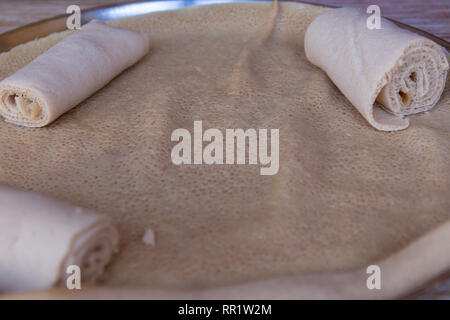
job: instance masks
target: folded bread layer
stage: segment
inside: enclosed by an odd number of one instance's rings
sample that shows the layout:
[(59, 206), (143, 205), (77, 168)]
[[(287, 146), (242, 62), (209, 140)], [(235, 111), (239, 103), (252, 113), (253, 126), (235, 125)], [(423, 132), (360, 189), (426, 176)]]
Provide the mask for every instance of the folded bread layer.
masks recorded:
[[(237, 3), (190, 8), (185, 10), (155, 13), (110, 22), (115, 26), (148, 34), (152, 48), (151, 54), (53, 125), (42, 130), (27, 130), (11, 124), (0, 125), (0, 180), (17, 187), (42, 193), (108, 214), (119, 229), (122, 251), (111, 261), (102, 285), (110, 287), (142, 288), (151, 298), (153, 287), (168, 291), (199, 292), (210, 298), (210, 291), (235, 285), (249, 285), (284, 278), (275, 291), (259, 285), (245, 295), (251, 298), (266, 296), (290, 298), (321, 296), (324, 291), (339, 291), (342, 287), (327, 281), (335, 275), (357, 270), (361, 278), (344, 282), (348, 293), (352, 284), (360, 289), (351, 296), (375, 294), (403, 296), (450, 269), (447, 228), (402, 259), (393, 259), (389, 267), (380, 263), (429, 232), (448, 222), (450, 218), (450, 110), (447, 106), (450, 98), (449, 79), (439, 102), (428, 115), (410, 117), (411, 128), (389, 135), (373, 129), (321, 70), (307, 61), (302, 39), (309, 24), (327, 9), (281, 1), (277, 19), (267, 20), (275, 14), (271, 3)], [(202, 120), (202, 131), (217, 127), (226, 139), (226, 129), (279, 129), (279, 172), (271, 176), (260, 176), (261, 165), (182, 165), (173, 165), (170, 152), (177, 143), (169, 139), (175, 129), (185, 128), (195, 140), (194, 121)], [(13, 49), (0, 57), (0, 79), (8, 76), (64, 38), (65, 34), (54, 34)], [(366, 267), (377, 263), (381, 269), (381, 290), (368, 290)], [(71, 296), (90, 292), (83, 281), (81, 290), (59, 289)], [(154, 230), (156, 246), (149, 245), (145, 239), (148, 228)], [(318, 278), (314, 292), (300, 279)]]
[(372, 126), (379, 130), (392, 131), (408, 128), (409, 122), (404, 116), (430, 110), (436, 105), (444, 89), (449, 65), (443, 49), (431, 40), (397, 26), (388, 20), (381, 18), (381, 29), (369, 29), (367, 22), (369, 15), (356, 8), (344, 8), (329, 11), (319, 16), (311, 23), (306, 32), (304, 45), (308, 60), (326, 72), (332, 81)]
[(5, 296), (4, 299), (130, 299), (180, 299), (184, 300), (236, 299), (386, 299), (401, 298), (408, 294), (422, 290), (424, 286), (447, 275), (450, 262), (450, 252), (443, 243), (448, 243), (450, 239), (450, 221), (421, 237), (405, 248), (390, 256), (367, 267), (341, 272), (329, 272), (288, 276), (208, 289), (172, 290), (138, 287), (93, 287), (72, 291), (56, 288), (50, 290)]
[(103, 87), (115, 77), (127, 68), (133, 65), (147, 53), (149, 49), (148, 39), (145, 35), (128, 30), (112, 27), (98, 21), (93, 21), (88, 24), (48, 50), (24, 67), (0, 82), (0, 113), (8, 122), (29, 127), (41, 127), (47, 125)]
[(0, 183), (0, 292), (14, 292), (28, 290), (44, 289), (60, 283), (64, 283), (67, 277), (71, 272), (67, 273), (67, 268), (72, 265), (79, 266), (81, 273), (81, 279), (83, 283), (89, 283), (98, 279), (117, 248), (118, 242), (118, 233), (108, 218), (91, 210), (81, 208), (32, 192), (23, 191)]

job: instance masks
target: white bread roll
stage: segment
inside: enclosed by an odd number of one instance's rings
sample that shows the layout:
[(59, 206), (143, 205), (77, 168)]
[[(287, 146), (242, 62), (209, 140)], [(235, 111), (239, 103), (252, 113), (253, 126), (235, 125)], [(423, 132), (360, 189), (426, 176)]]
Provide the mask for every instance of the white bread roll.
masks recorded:
[(449, 65), (443, 49), (433, 41), (399, 27), (385, 19), (381, 18), (381, 29), (368, 29), (367, 24), (368, 14), (358, 8), (343, 8), (328, 11), (314, 19), (307, 30), (304, 43), (306, 55), (310, 62), (325, 71), (332, 81), (372, 126), (379, 130), (392, 131), (408, 128), (409, 121), (402, 116), (430, 110), (438, 101), (444, 89)]
[(131, 31), (110, 26), (98, 21), (92, 21), (81, 29), (60, 42), (38, 57), (24, 67), (0, 82), (0, 113), (8, 122), (29, 127), (41, 127), (47, 125), (103, 87), (120, 73), (140, 60), (149, 50), (148, 36)]

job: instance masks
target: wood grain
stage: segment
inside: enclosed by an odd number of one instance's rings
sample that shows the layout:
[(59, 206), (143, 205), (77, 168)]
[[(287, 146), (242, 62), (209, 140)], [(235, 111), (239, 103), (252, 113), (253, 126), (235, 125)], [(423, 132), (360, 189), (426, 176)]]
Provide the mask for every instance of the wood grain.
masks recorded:
[[(339, 6), (346, 6), (354, 4), (375, 4), (380, 6), (382, 15), (410, 25), (433, 34), (450, 42), (450, 0), (444, 0), (376, 0), (312, 0), (309, 2)], [(72, 4), (77, 4), (83, 9), (95, 7), (110, 4), (128, 2), (125, 0), (22, 0), (0, 0), (0, 34), (26, 24), (61, 14), (65, 13), (66, 7)]]
[[(382, 15), (396, 20), (431, 33), (449, 42), (450, 42), (450, 0), (393, 0), (389, 1), (383, 0), (313, 0), (309, 2), (320, 4), (325, 4), (337, 6), (346, 6), (354, 4), (363, 4), (368, 5), (375, 4), (380, 6)], [(24, 25), (57, 15), (64, 14), (67, 7), (72, 4), (77, 4), (83, 9), (91, 8), (109, 4), (122, 3), (128, 1), (119, 0), (45, 0), (0, 0), (0, 34)], [(421, 294), (416, 297), (418, 299), (450, 299), (450, 279), (447, 279)]]

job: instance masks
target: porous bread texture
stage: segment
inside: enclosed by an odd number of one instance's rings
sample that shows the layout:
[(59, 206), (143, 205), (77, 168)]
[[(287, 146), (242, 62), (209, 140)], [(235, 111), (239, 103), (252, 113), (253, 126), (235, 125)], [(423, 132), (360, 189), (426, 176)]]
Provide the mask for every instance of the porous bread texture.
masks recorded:
[[(193, 288), (177, 290), (169, 290), (162, 288), (151, 288), (139, 286), (108, 287), (104, 286), (84, 288), (83, 290), (67, 290), (59, 288), (43, 291), (20, 294), (7, 295), (3, 299), (175, 299), (179, 300), (244, 299), (363, 299), (383, 299), (404, 298), (406, 293), (418, 292), (423, 289), (424, 283), (428, 285), (445, 276), (450, 254), (447, 247), (439, 244), (450, 242), (450, 222), (448, 222), (421, 237), (400, 251), (367, 267), (360, 268), (338, 272), (326, 272), (311, 274), (289, 275), (249, 282), (238, 283), (233, 285), (210, 288)], [(373, 281), (378, 271), (379, 282)], [(434, 296), (445, 300), (445, 296), (440, 297)]]
[(85, 209), (31, 192), (16, 189), (0, 183), (0, 293), (6, 293), (48, 289), (56, 285), (66, 285), (66, 278), (74, 272), (70, 268), (75, 266), (80, 268), (80, 276), (84, 284), (89, 284), (98, 280), (117, 249), (118, 243), (118, 234), (109, 217), (90, 210)]
[[(306, 29), (313, 19), (328, 9), (282, 2), (274, 26), (266, 24), (272, 4), (242, 3), (201, 7), (141, 16), (112, 22), (113, 25), (148, 34), (153, 50), (140, 63), (127, 70), (101, 90), (46, 128), (31, 130), (4, 123), (0, 125), (0, 180), (109, 214), (118, 227), (121, 238), (121, 250), (108, 269), (105, 285), (171, 288), (207, 288), (259, 279), (362, 268), (401, 249), (423, 234), (441, 225), (450, 218), (450, 117), (448, 80), (440, 101), (428, 115), (410, 116), (410, 129), (393, 133), (373, 130), (323, 72), (306, 59), (303, 43)], [(203, 128), (280, 128), (280, 172), (273, 176), (259, 176), (259, 166), (243, 165), (204, 165), (174, 166), (171, 161), (171, 133), (178, 128), (191, 129), (195, 120), (203, 120)], [(0, 79), (14, 72), (63, 38), (63, 33), (26, 44), (0, 56)], [(243, 51), (255, 36), (261, 34), (261, 28), (273, 29), (270, 35), (249, 57), (241, 74), (241, 88), (230, 94), (233, 67)], [(158, 244), (150, 250), (142, 241), (142, 235), (150, 224), (158, 237)], [(434, 261), (424, 261), (423, 271), (426, 267)]]
[(444, 89), (447, 77), (449, 66), (447, 59), (442, 47), (433, 42), (424, 38), (419, 38), (407, 47), (392, 71), (388, 82), (382, 89), (377, 97), (377, 101), (383, 105), (388, 111), (396, 115), (409, 115), (431, 110), (439, 100)]
[(361, 8), (341, 8), (326, 12), (315, 19), (307, 29), (305, 37), (305, 53), (310, 62), (324, 70), (334, 83), (374, 128), (386, 131), (402, 130), (409, 126), (409, 120), (403, 116), (430, 110), (434, 107), (440, 98), (445, 86), (449, 64), (442, 48), (431, 40), (397, 26), (389, 20), (382, 18), (379, 29), (369, 29), (367, 25), (368, 14)]
[(59, 43), (37, 57), (28, 64), (0, 82), (0, 113), (8, 122), (29, 127), (41, 127), (47, 125), (104, 86), (125, 69), (136, 63), (143, 56), (148, 53), (149, 47), (148, 38), (141, 34), (126, 30), (109, 26), (95, 19), (77, 31), (72, 33), (70, 37)]
[(26, 88), (20, 88), (7, 85), (3, 85), (0, 90), (0, 107), (2, 115), (11, 122), (21, 123), (32, 122), (40, 126), (49, 122), (49, 113), (44, 111), (48, 109), (46, 102), (35, 93)]

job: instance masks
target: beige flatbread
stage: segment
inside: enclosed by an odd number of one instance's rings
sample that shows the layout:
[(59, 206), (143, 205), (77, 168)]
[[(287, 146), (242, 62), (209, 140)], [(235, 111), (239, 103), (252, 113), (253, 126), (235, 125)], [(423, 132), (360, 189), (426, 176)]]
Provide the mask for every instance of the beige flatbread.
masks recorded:
[(131, 66), (148, 53), (149, 45), (147, 36), (130, 31), (109, 26), (99, 21), (94, 20), (56, 45), (16, 72), (0, 82), (0, 114), (9, 122), (20, 125), (32, 127), (41, 127), (47, 125), (103, 87), (125, 69)]
[[(450, 269), (450, 253), (447, 249), (450, 228), (446, 223), (450, 217), (450, 95), (448, 81), (440, 101), (427, 115), (410, 116), (410, 128), (397, 132), (380, 132), (371, 127), (321, 70), (306, 59), (303, 42), (306, 29), (313, 19), (328, 9), (289, 3), (280, 4), (279, 10), (269, 3), (208, 6), (148, 15), (112, 22), (117, 26), (149, 34), (151, 47), (150, 53), (104, 88), (48, 126), (40, 129), (21, 128), (7, 123), (0, 124), (0, 180), (16, 186), (38, 191), (110, 215), (118, 227), (121, 239), (120, 252), (107, 270), (104, 287), (141, 288), (133, 293), (146, 298), (175, 297), (180, 290), (189, 297), (240, 297), (290, 298), (305, 297), (401, 297)], [(174, 165), (171, 161), (171, 134), (177, 127), (192, 131), (194, 120), (203, 120), (203, 128), (280, 128), (280, 165), (278, 175), (261, 176), (259, 165)], [(0, 57), (0, 78), (8, 76), (63, 38), (65, 34), (57, 34), (19, 47)], [(367, 290), (365, 269), (375, 262), (381, 266), (382, 290)], [(115, 295), (135, 297), (127, 290), (94, 289), (75, 293), (92, 297)], [(141, 240), (149, 227), (155, 232), (155, 247), (149, 246)]]
[[(397, 26), (389, 20), (382, 18), (378, 29), (371, 29), (367, 26), (368, 14), (359, 8), (342, 8), (326, 12), (315, 19), (308, 28), (305, 37), (305, 53), (310, 61), (325, 71), (335, 84), (371, 125), (380, 130), (393, 131), (407, 128), (410, 122), (404, 116), (431, 110), (439, 100), (446, 84), (449, 65), (443, 49), (431, 40)], [(376, 100), (379, 104), (374, 106)]]
[(78, 207), (31, 192), (19, 190), (0, 183), (0, 293), (6, 293), (31, 290), (47, 289), (57, 284), (66, 284), (66, 278), (74, 272), (72, 268), (77, 265), (81, 270), (80, 275), (85, 283), (93, 282), (101, 276), (106, 265), (110, 260), (118, 245), (118, 234), (108, 217), (89, 210)]
[(7, 295), (4, 299), (207, 299), (352, 299), (380, 299), (405, 297), (405, 293), (413, 293), (430, 281), (437, 280), (436, 276), (446, 276), (441, 272), (448, 267), (448, 248), (441, 244), (450, 242), (450, 223), (447, 223), (422, 237), (404, 249), (386, 259), (376, 262), (381, 272), (380, 290), (373, 289), (369, 290), (367, 284), (373, 285), (372, 279), (368, 279), (373, 273), (373, 269), (361, 268), (349, 271), (335, 272), (327, 272), (312, 274), (287, 276), (212, 288), (190, 288), (180, 289), (123, 287), (119, 288), (103, 287), (85, 287), (81, 290), (68, 290), (61, 288), (40, 292), (31, 292), (23, 294)]

